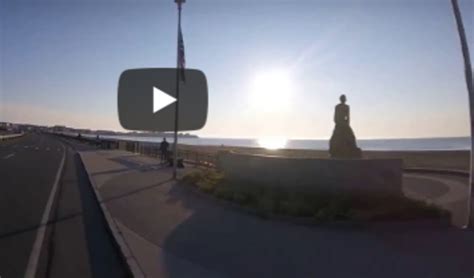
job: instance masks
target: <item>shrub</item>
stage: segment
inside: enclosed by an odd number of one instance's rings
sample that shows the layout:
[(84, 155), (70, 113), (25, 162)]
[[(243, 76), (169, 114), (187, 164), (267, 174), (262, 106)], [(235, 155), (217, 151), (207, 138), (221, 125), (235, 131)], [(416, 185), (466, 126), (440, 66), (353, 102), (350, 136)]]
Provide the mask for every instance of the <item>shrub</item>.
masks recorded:
[(400, 196), (370, 196), (354, 195), (348, 196), (336, 194), (299, 192), (292, 192), (287, 189), (250, 184), (233, 184), (226, 181), (224, 175), (214, 170), (204, 170), (190, 173), (183, 178), (183, 180), (197, 187), (200, 191), (212, 194), (218, 198), (234, 202), (240, 205), (254, 209), (258, 216), (265, 217), (274, 214), (286, 215), (298, 217), (312, 217), (316, 222), (346, 220), (404, 220), (425, 217), (436, 217), (449, 216), (449, 212), (420, 201), (416, 201)]
[(183, 181), (187, 182), (196, 186), (200, 190), (207, 193), (211, 193), (215, 191), (216, 187), (221, 184), (224, 178), (223, 174), (216, 171), (210, 170), (204, 171), (195, 171), (188, 174), (183, 177)]
[(217, 189), (214, 191), (214, 195), (218, 198), (228, 200), (230, 201), (233, 200), (233, 192), (229, 187), (224, 185), (221, 185), (215, 188)]

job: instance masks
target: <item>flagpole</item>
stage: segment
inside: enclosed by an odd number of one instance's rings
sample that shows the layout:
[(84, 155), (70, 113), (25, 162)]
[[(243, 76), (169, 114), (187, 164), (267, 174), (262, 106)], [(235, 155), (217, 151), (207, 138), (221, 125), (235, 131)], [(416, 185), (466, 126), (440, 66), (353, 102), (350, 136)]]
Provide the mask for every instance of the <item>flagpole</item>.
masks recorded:
[(180, 104), (179, 97), (179, 77), (180, 65), (179, 58), (180, 60), (179, 53), (179, 35), (181, 23), (181, 5), (186, 0), (175, 0), (178, 8), (178, 18), (177, 41), (177, 55), (176, 78), (176, 101), (174, 129), (174, 134), (173, 157), (173, 179), (177, 179), (177, 161), (178, 157), (177, 153), (178, 147), (177, 148), (178, 142), (178, 133), (179, 125), (178, 127), (179, 117), (179, 102)]
[(466, 228), (474, 228), (474, 191), (473, 187), (474, 183), (474, 140), (473, 136), (474, 130), (474, 98), (473, 77), (472, 68), (470, 62), (470, 56), (466, 36), (461, 14), (457, 0), (451, 0), (454, 15), (456, 22), (458, 32), (464, 61), (464, 65), (465, 77), (468, 93), (470, 116), (471, 138), (470, 176), (469, 185), (468, 204), (467, 221)]

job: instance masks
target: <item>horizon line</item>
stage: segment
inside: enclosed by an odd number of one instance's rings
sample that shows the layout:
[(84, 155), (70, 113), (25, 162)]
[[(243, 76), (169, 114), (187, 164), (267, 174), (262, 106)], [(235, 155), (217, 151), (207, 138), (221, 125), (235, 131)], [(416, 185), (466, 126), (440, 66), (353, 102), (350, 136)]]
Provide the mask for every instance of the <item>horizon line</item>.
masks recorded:
[[(331, 137), (314, 137), (310, 138), (306, 137), (296, 137), (292, 138), (283, 136), (276, 136), (270, 135), (257, 137), (249, 136), (235, 137), (215, 135), (199, 135), (190, 131), (180, 131), (177, 133), (183, 134), (188, 133), (186, 134), (197, 136), (198, 138), (221, 139), (245, 139), (256, 140), (268, 137), (272, 138), (273, 137), (282, 138), (286, 140), (329, 140)], [(465, 135), (439, 136), (426, 136), (404, 137), (362, 137), (356, 139), (358, 140), (405, 140), (428, 139), (441, 139), (464, 138), (469, 138), (472, 136), (469, 134)], [(119, 133), (128, 133), (132, 132), (143, 133), (152, 133), (153, 131), (124, 130), (103, 129), (99, 129), (81, 128), (58, 124), (49, 125), (45, 125), (29, 123), (8, 122), (4, 121), (0, 121), (0, 123), (4, 123), (20, 125), (30, 125), (34, 126), (51, 128), (55, 126), (64, 126), (65, 128), (76, 129), (88, 129), (93, 133), (99, 131), (107, 131)], [(155, 132), (167, 133), (171, 133), (174, 131), (157, 131)]]

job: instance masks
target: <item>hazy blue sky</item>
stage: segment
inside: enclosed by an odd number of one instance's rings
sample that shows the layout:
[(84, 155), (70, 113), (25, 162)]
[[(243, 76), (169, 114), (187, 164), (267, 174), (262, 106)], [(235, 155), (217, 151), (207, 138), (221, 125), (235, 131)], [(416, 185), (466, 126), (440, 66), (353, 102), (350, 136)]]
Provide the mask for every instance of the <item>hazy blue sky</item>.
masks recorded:
[[(224, 1), (188, 0), (183, 9), (183, 30), (188, 67), (202, 69), (208, 77), (210, 100), (209, 118), (206, 127), (196, 134), (207, 136), (242, 137), (283, 136), (294, 138), (329, 138), (333, 128), (333, 109), (341, 93), (345, 93), (351, 106), (353, 128), (357, 136), (363, 138), (461, 136), (469, 134), (467, 100), (459, 42), (449, 0), (396, 0), (276, 1)], [(174, 67), (176, 59), (176, 7), (172, 0), (133, 1), (25, 1), (1, 0), (1, 75), (0, 120), (46, 124), (64, 124), (69, 126), (119, 130), (116, 99), (118, 78), (123, 69), (144, 67)], [(255, 78), (275, 71), (284, 73), (289, 92), (283, 103), (270, 99), (265, 104), (253, 85)], [(474, 0), (460, 0), (470, 44), (474, 48)], [(273, 103), (277, 109), (270, 109)]]

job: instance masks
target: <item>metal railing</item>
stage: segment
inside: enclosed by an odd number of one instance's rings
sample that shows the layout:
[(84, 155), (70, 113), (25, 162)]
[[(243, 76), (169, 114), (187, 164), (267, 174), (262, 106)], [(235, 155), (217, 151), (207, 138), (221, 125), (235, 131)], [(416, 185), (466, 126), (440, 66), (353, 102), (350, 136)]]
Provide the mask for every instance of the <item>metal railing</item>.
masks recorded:
[[(114, 149), (121, 150), (153, 157), (160, 157), (161, 153), (159, 148), (161, 144), (157, 143), (145, 142), (109, 139), (96, 138), (89, 136), (80, 136), (68, 134), (55, 134), (70, 139), (74, 139), (79, 141), (97, 146), (102, 149)], [(196, 166), (212, 168), (216, 168), (216, 155), (196, 150), (191, 150), (187, 149), (183, 150), (178, 149), (178, 158), (183, 160), (184, 163), (190, 164)], [(172, 151), (167, 154), (172, 157)]]

